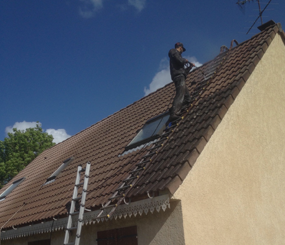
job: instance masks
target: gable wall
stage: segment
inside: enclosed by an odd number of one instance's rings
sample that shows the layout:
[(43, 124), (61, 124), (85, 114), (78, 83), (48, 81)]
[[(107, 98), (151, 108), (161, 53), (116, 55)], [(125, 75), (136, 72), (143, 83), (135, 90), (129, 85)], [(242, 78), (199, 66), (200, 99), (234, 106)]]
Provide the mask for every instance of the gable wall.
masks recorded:
[(230, 108), (188, 175), (173, 197), (182, 200), (183, 221), (186, 244), (284, 244), (285, 238), (284, 228), (285, 224), (285, 82), (285, 50), (284, 43), (277, 33), (268, 49)]

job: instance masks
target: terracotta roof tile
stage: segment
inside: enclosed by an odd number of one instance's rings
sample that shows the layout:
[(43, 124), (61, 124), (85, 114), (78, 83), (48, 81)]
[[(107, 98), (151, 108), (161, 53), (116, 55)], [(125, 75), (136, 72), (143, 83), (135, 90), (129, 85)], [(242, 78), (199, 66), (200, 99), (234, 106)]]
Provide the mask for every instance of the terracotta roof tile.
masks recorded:
[[(106, 203), (111, 196), (146, 154), (152, 145), (131, 151), (125, 155), (121, 155), (125, 148), (143, 126), (147, 120), (169, 110), (176, 91), (172, 83), (141, 99), (51, 148), (41, 154), (2, 189), (4, 191), (14, 181), (23, 177), (27, 177), (16, 189), (0, 202), (0, 227), (17, 212), (19, 212), (3, 227), (8, 229), (12, 226), (26, 225), (31, 223), (49, 219), (55, 216), (66, 215), (65, 204), (71, 200), (78, 163), (85, 165), (86, 161), (91, 161), (91, 167), (86, 206), (97, 210), (102, 203)], [(277, 33), (285, 39), (285, 35), (280, 25), (276, 24), (226, 52), (219, 55), (202, 66), (192, 71), (187, 77), (186, 82), (192, 96), (196, 95), (189, 112), (181, 122), (170, 135), (168, 139), (153, 157), (147, 169), (143, 172), (133, 188), (129, 191), (128, 196), (145, 196), (146, 192), (169, 191), (172, 195), (184, 180), (217, 127), (260, 60)], [(61, 165), (63, 161), (73, 155), (74, 160), (59, 174), (54, 182), (44, 185), (48, 177)]]

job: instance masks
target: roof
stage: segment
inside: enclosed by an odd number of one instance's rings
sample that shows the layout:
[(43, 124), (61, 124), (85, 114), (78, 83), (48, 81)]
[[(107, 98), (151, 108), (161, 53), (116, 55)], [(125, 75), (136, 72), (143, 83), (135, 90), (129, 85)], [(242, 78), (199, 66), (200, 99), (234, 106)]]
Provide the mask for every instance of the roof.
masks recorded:
[[(77, 167), (80, 163), (84, 165), (87, 161), (91, 162), (91, 169), (86, 202), (86, 207), (95, 210), (105, 203), (116, 189), (128, 175), (145, 153), (148, 146), (142, 149), (133, 150), (123, 155), (124, 149), (135, 136), (137, 131), (142, 128), (146, 121), (165, 112), (170, 108), (175, 92), (175, 87), (172, 83), (141, 99), (42, 153), (4, 187), (1, 192), (8, 188), (14, 182), (22, 178), (26, 179), (4, 199), (0, 203), (0, 228), (4, 225), (4, 229), (9, 229), (13, 226), (22, 226), (48, 220), (66, 215), (65, 204), (71, 200)], [(128, 194), (133, 200), (145, 197), (147, 192), (152, 192), (154, 196), (166, 191), (173, 194), (184, 180), (200, 154), (231, 105), (277, 33), (281, 34), (285, 41), (285, 35), (279, 24), (270, 27), (228, 51), (221, 54), (189, 74), (186, 81), (191, 94), (200, 86), (204, 88), (192, 105), (189, 112), (176, 128), (135, 185)], [(75, 158), (57, 177), (55, 181), (45, 185), (46, 180), (51, 176), (64, 161), (71, 157)]]

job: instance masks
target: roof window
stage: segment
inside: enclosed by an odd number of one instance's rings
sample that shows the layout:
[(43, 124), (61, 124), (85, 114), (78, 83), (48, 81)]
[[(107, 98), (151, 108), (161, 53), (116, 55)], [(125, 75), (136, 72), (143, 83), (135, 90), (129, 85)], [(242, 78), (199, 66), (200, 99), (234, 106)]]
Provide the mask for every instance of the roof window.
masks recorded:
[(140, 129), (138, 133), (129, 144), (125, 147), (125, 151), (131, 149), (148, 142), (154, 140), (160, 136), (163, 131), (165, 127), (165, 125), (168, 120), (169, 116), (169, 111), (165, 113), (161, 114), (153, 118), (148, 120), (145, 124), (142, 129)]
[(63, 162), (59, 168), (47, 179), (45, 184), (43, 185), (46, 185), (55, 181), (56, 178), (68, 165), (70, 163), (74, 160), (74, 157), (71, 157), (69, 158), (64, 161)]
[(13, 184), (9, 186), (0, 196), (0, 201), (4, 200), (6, 197), (7, 196), (21, 183), (23, 182), (25, 178), (24, 177), (20, 179), (19, 179), (16, 181), (12, 183)]

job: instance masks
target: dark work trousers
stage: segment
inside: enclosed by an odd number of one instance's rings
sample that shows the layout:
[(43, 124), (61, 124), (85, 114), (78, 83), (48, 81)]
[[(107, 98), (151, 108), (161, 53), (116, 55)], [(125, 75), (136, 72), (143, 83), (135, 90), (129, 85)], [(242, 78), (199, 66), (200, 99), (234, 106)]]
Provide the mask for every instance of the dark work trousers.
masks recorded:
[(183, 105), (188, 104), (190, 103), (190, 99), (191, 99), (188, 89), (185, 83), (185, 79), (184, 75), (180, 75), (182, 76), (175, 77), (173, 80), (173, 81), (175, 84), (176, 90), (176, 94), (172, 104), (172, 108), (170, 108), (170, 116), (178, 115)]

